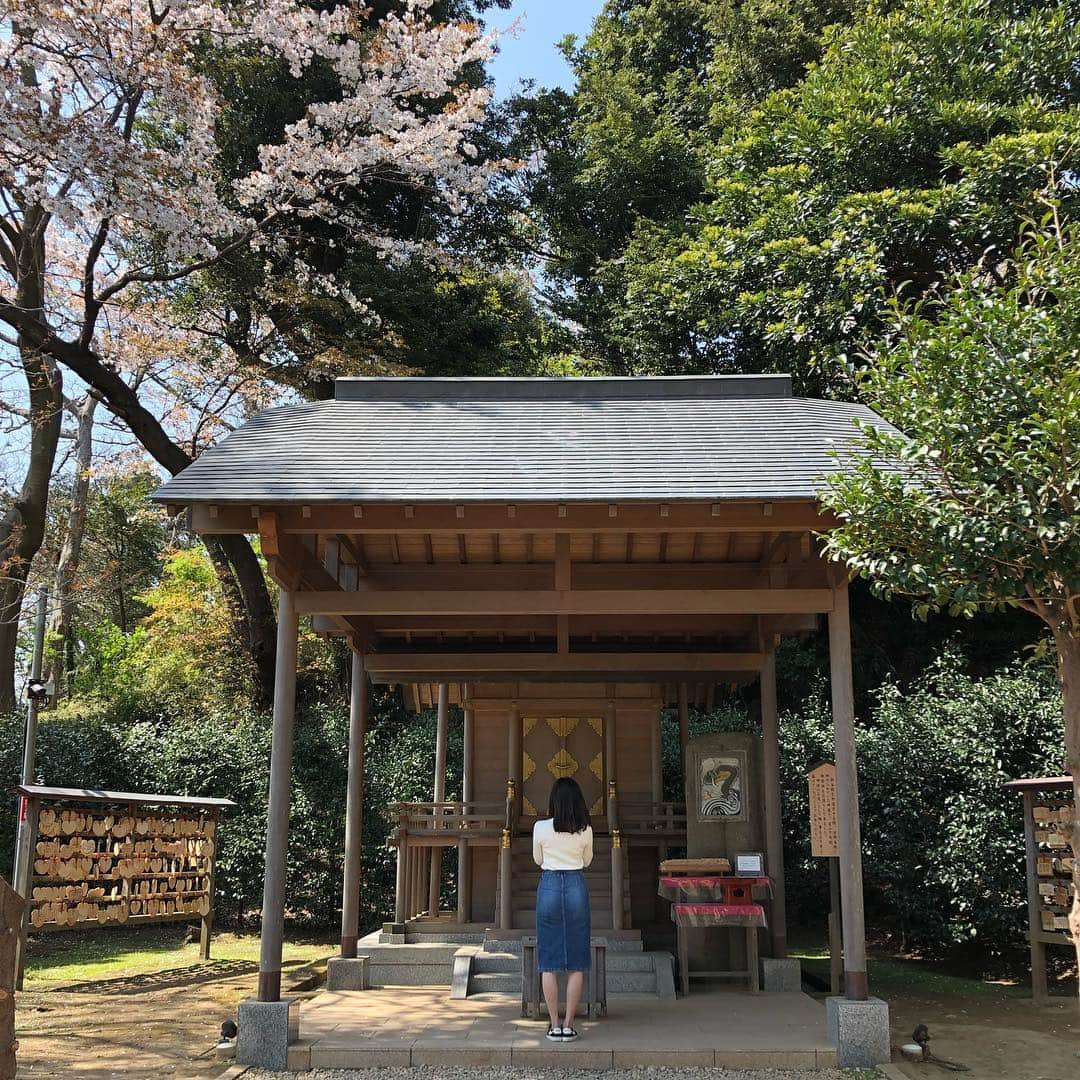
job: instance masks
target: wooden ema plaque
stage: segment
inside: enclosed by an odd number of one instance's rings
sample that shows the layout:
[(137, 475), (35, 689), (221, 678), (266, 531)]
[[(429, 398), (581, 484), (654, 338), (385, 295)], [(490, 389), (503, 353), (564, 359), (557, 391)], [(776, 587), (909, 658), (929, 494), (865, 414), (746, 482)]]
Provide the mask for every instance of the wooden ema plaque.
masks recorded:
[(808, 773), (811, 844), (811, 852), (814, 857), (835, 857), (839, 856), (836, 768), (832, 763), (823, 763)]
[(1070, 832), (1074, 811), (1073, 801), (1064, 794), (1059, 796), (1047, 795), (1032, 803), (1031, 814), (1036, 851), (1035, 856), (1039, 914), (1041, 929), (1050, 934), (1061, 934), (1065, 941), (1071, 942), (1068, 920), (1074, 893), (1072, 877), (1074, 857), (1070, 841)]
[(43, 806), (38, 814), (30, 898), (30, 925), (42, 930), (82, 925), (208, 918), (211, 911), (216, 815), (111, 811), (100, 809), (62, 809)]

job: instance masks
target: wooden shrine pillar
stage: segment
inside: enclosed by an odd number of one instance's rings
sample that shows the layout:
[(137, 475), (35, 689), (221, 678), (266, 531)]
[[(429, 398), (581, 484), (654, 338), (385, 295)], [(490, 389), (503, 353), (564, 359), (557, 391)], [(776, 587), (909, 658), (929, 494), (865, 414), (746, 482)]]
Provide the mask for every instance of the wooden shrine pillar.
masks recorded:
[(508, 717), (507, 764), (507, 821), (501, 837), (498, 866), (499, 880), (499, 900), (498, 923), (501, 930), (513, 929), (512, 828), (518, 817), (521, 795), (522, 755), (522, 735), (520, 714), (516, 701), (511, 704)]
[[(613, 697), (609, 697), (605, 711), (604, 734), (604, 747), (605, 765), (608, 781), (607, 817), (611, 848), (611, 882), (612, 926), (614, 930), (622, 930), (624, 923), (624, 878), (625, 856), (619, 824), (617, 793), (616, 707)], [(615, 690), (611, 687), (609, 693)]]
[(684, 793), (686, 784), (686, 757), (689, 734), (688, 688), (686, 682), (680, 682), (678, 686), (678, 714), (680, 758), (680, 771), (683, 779)]
[[(443, 681), (438, 687), (436, 749), (434, 773), (433, 800), (436, 805), (433, 824), (435, 828), (441, 829), (443, 814), (439, 804), (445, 803), (447, 743), (448, 728), (449, 685)], [(437, 917), (439, 913), (442, 881), (443, 847), (433, 846), (430, 852), (430, 875), (428, 901), (429, 914), (433, 917)]]
[(764, 663), (760, 675), (760, 692), (763, 739), (763, 763), (765, 806), (765, 840), (767, 871), (773, 882), (773, 891), (770, 915), (770, 932), (774, 958), (781, 959), (786, 957), (786, 919), (781, 790), (779, 763), (779, 741), (776, 684), (776, 670), (775, 651), (771, 647), (766, 650)]
[(661, 722), (659, 714), (650, 727), (650, 779), (651, 799), (654, 804), (660, 804), (663, 800), (662, 765), (662, 741)]
[(260, 964), (257, 999), (264, 1001), (280, 1001), (287, 845), (288, 841), (295, 704), (298, 626), (294, 592), (283, 588), (279, 592), (268, 809), (260, 946)]
[(403, 826), (399, 826), (396, 835), (395, 901), (395, 915), (394, 920), (396, 924), (402, 924), (407, 920), (408, 872), (408, 835)]
[[(465, 690), (462, 704), (463, 726), (463, 744), (462, 801), (466, 814), (473, 795), (473, 708)], [(471, 921), (471, 855), (466, 835), (458, 840), (457, 907), (457, 922), (463, 924)]]
[(854, 707), (848, 590), (846, 583), (834, 590), (834, 606), (828, 617), (831, 694), (834, 729), (834, 749), (837, 774), (837, 805), (845, 998), (863, 1001), (869, 997), (866, 957), (858, 786), (854, 731)]
[(359, 927), (359, 893), (362, 873), (364, 754), (368, 703), (366, 672), (362, 655), (353, 651), (351, 663), (350, 704), (344, 870), (340, 954), (344, 958), (356, 958)]
[(515, 816), (519, 816), (521, 804), (522, 772), (522, 727), (520, 713), (517, 702), (513, 701), (509, 710), (508, 723), (508, 750), (507, 777), (514, 781), (516, 798)]

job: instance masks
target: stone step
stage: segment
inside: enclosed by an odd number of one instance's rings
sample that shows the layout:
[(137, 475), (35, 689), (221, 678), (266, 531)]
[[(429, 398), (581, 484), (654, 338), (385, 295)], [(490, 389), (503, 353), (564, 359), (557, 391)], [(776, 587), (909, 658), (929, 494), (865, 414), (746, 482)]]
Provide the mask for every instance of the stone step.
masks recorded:
[[(607, 987), (610, 995), (624, 995), (642, 998), (674, 995), (674, 987), (671, 976), (671, 956), (663, 953), (610, 952), (607, 958)], [(519, 957), (508, 953), (488, 954), (487, 958), (481, 950), (474, 957), (469, 982), (468, 996), (490, 993), (519, 994), (521, 973)], [(657, 965), (664, 965), (663, 980)], [(499, 970), (493, 970), (494, 963), (489, 966), (489, 960), (498, 964)], [(661, 990), (661, 981), (666, 988), (666, 992)]]
[[(644, 948), (641, 936), (630, 936), (626, 937), (607, 937), (607, 951), (609, 959), (614, 953), (625, 954), (639, 954), (643, 952)], [(520, 957), (522, 950), (521, 940), (516, 938), (502, 940), (495, 938), (486, 939), (483, 945), (483, 951), (491, 953), (507, 953)], [(592, 936), (604, 938), (605, 934), (601, 933)]]
[(474, 973), (485, 974), (520, 973), (521, 956), (506, 952), (490, 952), (480, 951), (474, 956), (472, 969)]
[[(604, 908), (593, 906), (590, 912), (591, 917), (590, 926), (595, 936), (598, 931), (612, 929), (612, 917), (610, 906)], [(535, 929), (535, 907), (514, 909), (512, 925), (517, 929)]]
[(609, 966), (607, 973), (607, 988), (609, 994), (620, 994), (629, 993), (654, 995), (656, 991), (656, 980), (654, 971), (642, 972), (627, 972), (614, 970)]
[(520, 972), (514, 973), (474, 973), (470, 976), (469, 985), (469, 995), (493, 993), (514, 994), (520, 994)]

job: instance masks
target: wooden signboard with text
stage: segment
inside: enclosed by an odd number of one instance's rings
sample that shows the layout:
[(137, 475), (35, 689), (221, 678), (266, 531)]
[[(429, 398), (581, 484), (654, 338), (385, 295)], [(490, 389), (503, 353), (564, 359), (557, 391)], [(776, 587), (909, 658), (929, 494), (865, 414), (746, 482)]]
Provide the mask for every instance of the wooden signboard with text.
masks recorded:
[(835, 857), (839, 856), (836, 772), (835, 764), (823, 763), (808, 773), (811, 841), (811, 852), (814, 857)]

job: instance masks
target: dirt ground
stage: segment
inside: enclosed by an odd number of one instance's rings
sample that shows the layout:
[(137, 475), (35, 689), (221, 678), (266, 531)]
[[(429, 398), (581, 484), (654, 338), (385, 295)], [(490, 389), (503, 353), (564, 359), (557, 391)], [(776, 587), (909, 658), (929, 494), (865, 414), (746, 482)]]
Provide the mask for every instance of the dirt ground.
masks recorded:
[[(931, 1036), (931, 1050), (935, 1055), (970, 1067), (964, 1075), (974, 1080), (1075, 1080), (1080, 1074), (1080, 1004), (1074, 996), (1046, 1007), (1036, 1007), (1029, 1001), (1010, 997), (988, 998), (982, 995), (959, 1004), (955, 998), (909, 997), (894, 994), (889, 997), (894, 1046), (908, 1042), (917, 1023), (927, 1023)], [(900, 1070), (909, 1077), (942, 1078), (954, 1074), (934, 1064), (902, 1062), (894, 1056)]]
[[(180, 1080), (208, 1080), (225, 1072), (232, 1062), (218, 1060), (215, 1051), (222, 1021), (235, 1018), (238, 1001), (253, 994), (258, 964), (247, 961), (212, 961), (175, 970), (18, 993), (16, 1002), (17, 1078), (40, 1080), (149, 1080), (160, 1076)], [(284, 983), (287, 991), (302, 990), (321, 980), (324, 970), (298, 962), (286, 966)]]
[[(257, 965), (247, 961), (219, 961), (160, 973), (25, 992), (17, 998), (18, 1078), (41, 1080), (145, 1080), (164, 1076), (176, 1080), (209, 1080), (222, 1074), (230, 1065), (215, 1058), (214, 1048), (222, 1020), (235, 1016), (236, 1004), (253, 990)], [(959, 1007), (955, 997), (909, 996), (893, 993), (890, 997), (894, 1044), (907, 1042), (916, 1023), (928, 1023), (935, 1054), (968, 1065), (970, 1080), (1075, 1080), (1080, 1074), (1080, 1007), (1074, 998), (1044, 1009), (1003, 994), (1000, 999), (982, 994)], [(307, 991), (321, 978), (319, 968), (295, 962), (287, 974), (286, 987)], [(907, 1077), (941, 1078), (951, 1075), (937, 1065), (904, 1063), (898, 1066)]]

